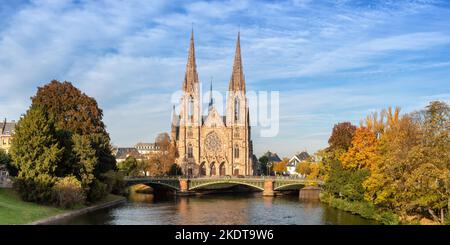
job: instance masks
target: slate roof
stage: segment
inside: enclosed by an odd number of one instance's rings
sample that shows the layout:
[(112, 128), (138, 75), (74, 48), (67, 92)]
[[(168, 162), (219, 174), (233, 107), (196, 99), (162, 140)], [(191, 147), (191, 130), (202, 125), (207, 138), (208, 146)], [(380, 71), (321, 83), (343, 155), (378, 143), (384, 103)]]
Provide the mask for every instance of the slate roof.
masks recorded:
[(10, 135), (14, 134), (15, 127), (16, 123), (15, 121), (10, 122), (6, 122), (6, 118), (3, 122), (0, 122), (0, 135)]

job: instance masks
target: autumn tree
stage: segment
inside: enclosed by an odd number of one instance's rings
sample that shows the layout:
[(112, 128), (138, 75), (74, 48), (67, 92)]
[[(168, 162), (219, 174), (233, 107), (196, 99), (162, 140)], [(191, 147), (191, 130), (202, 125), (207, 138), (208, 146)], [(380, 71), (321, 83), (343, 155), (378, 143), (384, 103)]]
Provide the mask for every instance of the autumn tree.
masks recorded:
[(94, 174), (98, 178), (102, 173), (115, 168), (115, 159), (112, 155), (109, 136), (102, 121), (103, 113), (94, 98), (88, 96), (75, 87), (69, 81), (61, 82), (54, 80), (47, 85), (38, 88), (37, 94), (31, 98), (33, 106), (44, 106), (50, 118), (54, 121), (57, 132), (59, 144), (64, 148), (63, 156), (57, 170), (58, 176), (64, 176), (77, 171), (76, 156), (73, 151), (74, 144), (72, 135), (87, 135), (91, 136), (91, 145), (95, 151), (95, 156), (99, 162), (95, 165)]
[(289, 159), (287, 158), (283, 158), (282, 161), (275, 163), (274, 162), (273, 170), (275, 173), (279, 173), (281, 174), (287, 170), (287, 168), (286, 168), (289, 161)]
[(356, 128), (357, 127), (348, 122), (337, 123), (333, 128), (332, 133), (328, 141), (330, 150), (331, 149), (341, 149), (346, 150), (351, 146), (351, 142)]
[(305, 176), (309, 175), (311, 172), (310, 163), (305, 161), (301, 161), (303, 162), (298, 163), (296, 167), (296, 172), (301, 174)]
[(353, 169), (370, 168), (374, 163), (376, 159), (377, 153), (378, 141), (375, 133), (368, 128), (364, 127), (360, 127), (356, 129), (353, 137), (351, 145), (347, 151), (339, 157), (343, 167), (347, 169)]
[(169, 135), (166, 132), (158, 134), (155, 140), (155, 143), (158, 148), (158, 151), (150, 154), (148, 162), (148, 166), (146, 166), (146, 171), (153, 175), (166, 175), (170, 173), (172, 167), (175, 162), (175, 159), (177, 154), (176, 147), (173, 145)]

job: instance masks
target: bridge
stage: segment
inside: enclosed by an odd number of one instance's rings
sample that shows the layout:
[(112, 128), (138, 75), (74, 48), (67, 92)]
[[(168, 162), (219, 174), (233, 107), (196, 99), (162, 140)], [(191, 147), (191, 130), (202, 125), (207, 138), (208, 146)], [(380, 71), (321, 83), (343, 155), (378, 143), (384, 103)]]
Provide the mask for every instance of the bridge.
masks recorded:
[(264, 196), (274, 196), (278, 191), (293, 190), (300, 190), (305, 187), (310, 186), (322, 186), (323, 182), (319, 180), (308, 180), (304, 178), (274, 177), (276, 176), (257, 177), (255, 176), (245, 177), (223, 176), (215, 176), (213, 177), (200, 177), (196, 178), (176, 177), (130, 177), (125, 179), (127, 186), (142, 184), (150, 186), (154, 188), (162, 187), (174, 190), (179, 195), (188, 195), (194, 193), (199, 190), (214, 190), (239, 185), (247, 186), (256, 190), (262, 191)]

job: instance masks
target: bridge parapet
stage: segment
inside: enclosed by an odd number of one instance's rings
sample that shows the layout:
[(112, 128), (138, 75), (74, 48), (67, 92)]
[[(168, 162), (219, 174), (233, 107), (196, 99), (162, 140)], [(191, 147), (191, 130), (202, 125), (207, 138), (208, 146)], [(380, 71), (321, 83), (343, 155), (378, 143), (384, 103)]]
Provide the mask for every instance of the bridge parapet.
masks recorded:
[(201, 189), (203, 187), (225, 184), (237, 184), (249, 186), (263, 191), (263, 195), (272, 196), (274, 195), (275, 191), (285, 190), (287, 188), (291, 188), (296, 186), (300, 186), (300, 189), (306, 186), (319, 186), (323, 185), (323, 182), (319, 180), (309, 180), (302, 178), (296, 178), (276, 177), (272, 176), (262, 177), (253, 176), (249, 177), (234, 177), (230, 176), (218, 177), (213, 177), (188, 178), (178, 177), (146, 177), (128, 178), (125, 180), (128, 185), (142, 184), (151, 185), (159, 185), (168, 187), (177, 191), (177, 193), (182, 193), (186, 194), (191, 193), (197, 189)]

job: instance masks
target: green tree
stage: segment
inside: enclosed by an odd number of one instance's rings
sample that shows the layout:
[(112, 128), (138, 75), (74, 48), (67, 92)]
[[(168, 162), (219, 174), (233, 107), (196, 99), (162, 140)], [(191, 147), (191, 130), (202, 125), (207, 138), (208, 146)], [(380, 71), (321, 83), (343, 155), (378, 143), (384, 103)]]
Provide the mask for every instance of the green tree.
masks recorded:
[(269, 160), (267, 156), (262, 156), (259, 158), (259, 162), (261, 165), (261, 171), (263, 175), (270, 175), (271, 169), (268, 165), (269, 161)]
[(0, 149), (0, 165), (5, 165), (8, 171), (10, 176), (17, 176), (18, 171), (16, 167), (12, 164), (11, 156), (2, 149)]
[(17, 189), (24, 200), (39, 202), (49, 202), (51, 199), (51, 188), (55, 180), (55, 171), (60, 160), (63, 150), (58, 144), (53, 120), (49, 116), (46, 112), (43, 107), (34, 106), (29, 109), (26, 114), (17, 124), (15, 129), (15, 133), (10, 151), (13, 162), (18, 171), (18, 175), (15, 182)]
[(127, 176), (139, 176), (138, 163), (138, 162), (135, 157), (131, 156), (128, 156), (125, 160), (117, 164), (120, 171), (125, 172), (123, 173)]
[(324, 187), (327, 192), (336, 196), (352, 201), (359, 201), (363, 200), (365, 191), (362, 184), (367, 177), (368, 177), (370, 173), (367, 169), (355, 170), (348, 170), (344, 169), (339, 161), (335, 160), (331, 160), (330, 164), (329, 162), (330, 170), (329, 175)]
[(86, 193), (90, 190), (90, 185), (95, 178), (94, 174), (94, 170), (98, 162), (98, 158), (96, 156), (96, 152), (92, 146), (92, 142), (90, 136), (84, 135), (80, 135), (76, 134), (71, 138), (74, 144), (72, 149), (78, 164), (76, 168), (77, 172), (76, 174), (81, 180), (81, 186)]

